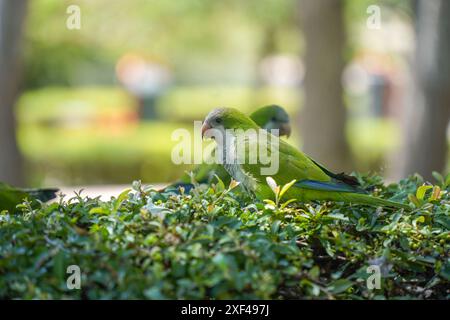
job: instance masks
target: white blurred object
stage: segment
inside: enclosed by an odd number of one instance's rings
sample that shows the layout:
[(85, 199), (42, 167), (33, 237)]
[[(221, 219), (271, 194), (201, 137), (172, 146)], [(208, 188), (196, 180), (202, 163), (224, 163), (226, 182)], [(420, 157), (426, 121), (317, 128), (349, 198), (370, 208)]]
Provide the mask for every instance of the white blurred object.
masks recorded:
[(304, 77), (304, 67), (302, 61), (297, 57), (293, 55), (273, 55), (264, 58), (261, 62), (260, 69), (261, 76), (264, 83), (270, 86), (289, 87), (296, 87), (301, 83)]
[(347, 90), (353, 94), (363, 94), (367, 92), (370, 84), (369, 75), (368, 71), (358, 62), (351, 62), (345, 69), (343, 73), (342, 81), (344, 86)]
[(381, 22), (381, 28), (376, 30), (370, 29), (366, 27), (361, 27), (358, 41), (363, 48), (384, 53), (389, 52), (395, 52), (403, 54), (413, 53), (415, 44), (414, 39), (414, 30), (412, 24), (403, 21), (399, 18), (388, 21)]
[(129, 91), (138, 96), (143, 97), (156, 95), (165, 89), (171, 83), (171, 76), (170, 72), (166, 66), (158, 62), (152, 61), (135, 54), (127, 54), (122, 57), (119, 60), (116, 67), (116, 73), (119, 80)]

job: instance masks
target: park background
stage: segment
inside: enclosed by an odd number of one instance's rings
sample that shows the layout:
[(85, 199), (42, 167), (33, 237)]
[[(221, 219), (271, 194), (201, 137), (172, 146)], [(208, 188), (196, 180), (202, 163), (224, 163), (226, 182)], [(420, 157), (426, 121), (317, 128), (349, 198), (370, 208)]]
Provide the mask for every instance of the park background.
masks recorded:
[[(194, 0), (172, 1), (40, 0), (24, 1), (0, 0), (0, 180), (22, 186), (72, 186), (128, 184), (137, 179), (147, 183), (162, 183), (175, 180), (190, 166), (176, 166), (169, 160), (172, 148), (171, 133), (181, 127), (193, 130), (193, 120), (202, 120), (209, 111), (218, 106), (234, 107), (248, 113), (263, 105), (278, 104), (286, 108), (292, 118), (293, 136), (288, 140), (334, 171), (376, 172), (391, 181), (417, 172), (429, 180), (433, 171), (448, 172), (448, 157), (450, 102), (450, 2), (442, 0), (391, 0), (377, 1), (355, 0), (274, 0), (222, 1)], [(76, 28), (76, 15), (79, 9), (80, 28)]]

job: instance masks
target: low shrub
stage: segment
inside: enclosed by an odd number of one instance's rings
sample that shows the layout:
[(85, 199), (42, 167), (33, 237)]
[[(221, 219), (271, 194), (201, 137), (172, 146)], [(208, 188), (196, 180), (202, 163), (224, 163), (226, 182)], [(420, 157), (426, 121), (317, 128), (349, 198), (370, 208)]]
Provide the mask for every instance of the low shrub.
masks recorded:
[[(428, 187), (418, 175), (386, 186), (380, 177), (358, 177), (375, 195), (409, 203), (412, 211), (396, 210), (341, 203), (319, 202), (285, 205), (256, 202), (232, 183), (227, 189), (222, 183), (197, 186), (188, 193), (160, 193), (135, 181), (131, 189), (108, 201), (83, 196), (81, 191), (76, 197), (32, 208), (27, 201), (18, 206), (19, 213), (1, 212), (0, 220), (0, 298), (41, 299), (57, 298), (116, 299), (144, 298), (153, 299), (236, 299), (448, 299), (450, 292), (449, 234), (450, 222), (450, 175), (445, 182), (441, 176), (437, 185)], [(81, 269), (81, 288), (72, 290), (67, 288), (67, 267), (75, 264)], [(375, 278), (379, 270), (379, 288)]]

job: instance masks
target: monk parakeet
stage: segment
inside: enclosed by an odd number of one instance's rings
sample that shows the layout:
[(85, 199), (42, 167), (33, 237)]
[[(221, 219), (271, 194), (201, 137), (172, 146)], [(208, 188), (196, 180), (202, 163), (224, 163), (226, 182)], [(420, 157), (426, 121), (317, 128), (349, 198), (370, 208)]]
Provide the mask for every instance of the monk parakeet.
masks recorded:
[(56, 193), (59, 189), (25, 189), (15, 188), (4, 183), (0, 182), (0, 211), (7, 210), (12, 213), (16, 210), (16, 206), (22, 202), (26, 197), (32, 204), (39, 200), (45, 202), (50, 200), (56, 197)]
[[(287, 113), (283, 108), (277, 105), (269, 105), (258, 109), (249, 116), (255, 122), (258, 127), (268, 130), (279, 130), (278, 133), (281, 136), (285, 136), (289, 137), (291, 131), (289, 115)], [(199, 183), (206, 183), (213, 179), (216, 174), (227, 186), (230, 182), (231, 178), (227, 171), (219, 164), (208, 164), (204, 163), (194, 167), (192, 170), (194, 180)], [(188, 189), (192, 187), (191, 182), (191, 178), (186, 172), (179, 180), (162, 190), (176, 190), (181, 186)]]
[[(251, 119), (236, 109), (228, 108), (219, 108), (209, 113), (204, 121), (202, 128), (202, 136), (206, 135), (214, 129), (225, 139), (215, 139), (217, 143), (216, 152), (220, 152), (223, 157), (224, 166), (231, 176), (241, 184), (247, 192), (254, 194), (258, 199), (274, 199), (274, 191), (266, 180), (268, 176), (261, 170), (264, 166), (261, 162), (241, 161), (247, 159), (249, 150), (265, 150), (267, 154), (273, 154), (277, 156), (278, 162), (278, 170), (270, 175), (277, 185), (283, 186), (295, 180), (293, 184), (284, 195), (284, 199), (295, 199), (301, 202), (316, 200), (325, 200), (355, 203), (378, 206), (384, 206), (409, 209), (408, 205), (378, 198), (369, 195), (360, 188), (356, 178), (342, 174), (334, 174), (301, 152), (284, 141), (275, 137), (263, 130), (259, 131), (259, 136), (244, 135), (238, 138), (238, 134), (235, 130), (247, 130), (251, 129), (258, 130), (258, 125)], [(230, 153), (244, 146), (246, 158), (230, 157)], [(278, 142), (278, 151), (272, 147), (274, 142)]]

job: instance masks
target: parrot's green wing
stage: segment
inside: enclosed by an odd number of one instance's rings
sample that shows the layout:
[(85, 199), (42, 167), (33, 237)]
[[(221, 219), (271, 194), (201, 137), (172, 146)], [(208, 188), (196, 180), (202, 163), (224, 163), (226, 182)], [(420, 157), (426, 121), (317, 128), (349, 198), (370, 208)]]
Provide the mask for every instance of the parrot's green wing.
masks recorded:
[[(352, 202), (372, 205), (396, 207), (409, 209), (409, 206), (399, 203), (370, 196), (363, 190), (358, 187), (357, 180), (350, 176), (343, 174), (335, 174), (326, 169), (297, 149), (293, 147), (284, 141), (279, 140), (279, 167), (277, 172), (270, 176), (274, 179), (277, 184), (282, 186), (296, 179), (294, 184), (285, 194), (286, 199), (296, 199), (300, 201), (325, 200)], [(239, 172), (235, 175), (241, 179), (247, 189), (252, 189), (260, 199), (270, 199), (274, 197), (273, 192), (265, 181), (268, 175), (263, 175), (261, 169), (263, 167), (260, 163), (252, 164), (246, 162), (239, 165)], [(270, 140), (274, 138), (273, 136), (266, 139), (256, 139), (246, 138), (247, 149), (254, 150), (256, 143), (258, 148), (269, 148), (268, 153), (270, 153)]]
[[(331, 182), (332, 178), (328, 175), (319, 167), (311, 159), (301, 152), (284, 141), (280, 139), (278, 151), (279, 152), (278, 167), (277, 173), (272, 176), (279, 185), (283, 185), (295, 179), (298, 181), (305, 180), (313, 180), (321, 182)], [(246, 153), (250, 150), (260, 150), (260, 148), (269, 148), (267, 152), (270, 155), (272, 151), (270, 148), (271, 139), (276, 139), (276, 137), (268, 134), (268, 139), (253, 139), (250, 137), (245, 137)], [(264, 182), (265, 178), (261, 172), (262, 165), (259, 163), (253, 164), (246, 161), (241, 166), (244, 171), (256, 178), (260, 182)]]
[(320, 164), (300, 151), (281, 139), (279, 143), (280, 163), (280, 173), (277, 177), (281, 175), (286, 183), (292, 181), (293, 176), (298, 182), (295, 184), (300, 187), (307, 188), (333, 191), (354, 192), (364, 193), (363, 189), (358, 189), (359, 183), (356, 177), (350, 176), (343, 173), (336, 174), (330, 171)]

